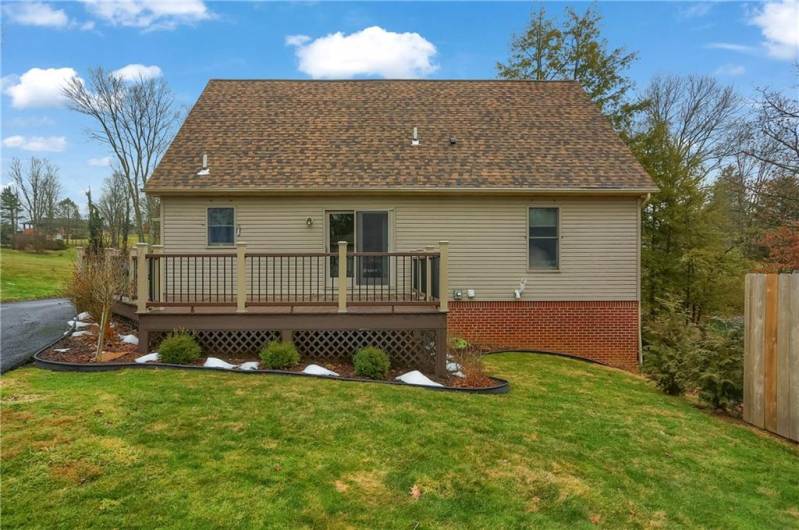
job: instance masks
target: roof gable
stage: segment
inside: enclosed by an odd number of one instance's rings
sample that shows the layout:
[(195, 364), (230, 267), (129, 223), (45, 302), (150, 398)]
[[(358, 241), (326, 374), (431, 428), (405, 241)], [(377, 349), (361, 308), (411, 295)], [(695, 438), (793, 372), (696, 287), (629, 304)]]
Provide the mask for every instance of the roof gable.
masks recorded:
[[(655, 185), (576, 82), (384, 80), (358, 81), (308, 81), (210, 80), (146, 186), (149, 192), (308, 190), (328, 191), (497, 189), (502, 190), (653, 190)], [(204, 152), (208, 154), (209, 175), (197, 176)], [(420, 145), (411, 145), (413, 127), (417, 127)]]

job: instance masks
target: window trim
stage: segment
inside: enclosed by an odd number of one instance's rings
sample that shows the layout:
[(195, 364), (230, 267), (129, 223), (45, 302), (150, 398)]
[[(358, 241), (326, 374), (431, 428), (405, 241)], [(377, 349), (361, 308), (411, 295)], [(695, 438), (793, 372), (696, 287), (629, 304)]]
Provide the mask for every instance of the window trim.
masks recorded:
[[(238, 238), (237, 208), (233, 205), (208, 205), (206, 208), (205, 224), (206, 245), (206, 249), (230, 249), (235, 248)], [(209, 232), (210, 228), (209, 217), (209, 210), (212, 209), (223, 209), (221, 208), (233, 209), (233, 234), (234, 236), (232, 244), (222, 243), (212, 244), (209, 240)]]
[[(525, 223), (526, 253), (527, 269), (528, 273), (561, 273), (561, 243), (562, 239), (561, 230), (561, 206), (554, 204), (534, 204), (528, 205), (525, 211)], [(554, 267), (533, 267), (530, 261), (530, 245), (532, 237), (530, 235), (530, 215), (532, 209), (545, 209), (556, 209), (557, 221), (557, 230), (555, 238), (557, 246), (557, 265)]]

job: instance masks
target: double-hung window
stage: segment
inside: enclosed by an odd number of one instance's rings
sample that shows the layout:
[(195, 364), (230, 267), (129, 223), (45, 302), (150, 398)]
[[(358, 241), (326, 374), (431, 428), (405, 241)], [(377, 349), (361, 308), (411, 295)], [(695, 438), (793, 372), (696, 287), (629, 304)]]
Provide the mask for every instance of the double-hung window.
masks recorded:
[(216, 207), (207, 209), (208, 246), (233, 246), (235, 243), (235, 219), (234, 208), (228, 207), (221, 208)]
[(559, 266), (559, 209), (555, 207), (530, 207), (528, 214), (528, 260), (529, 268), (533, 270), (557, 270)]

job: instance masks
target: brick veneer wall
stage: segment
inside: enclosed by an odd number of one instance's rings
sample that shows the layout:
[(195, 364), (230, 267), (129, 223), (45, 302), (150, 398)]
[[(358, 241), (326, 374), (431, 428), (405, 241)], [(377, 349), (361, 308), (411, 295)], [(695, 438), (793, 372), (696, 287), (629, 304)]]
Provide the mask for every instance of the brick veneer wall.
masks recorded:
[(535, 349), (569, 354), (593, 360), (616, 367), (632, 371), (638, 371), (639, 323), (638, 302), (634, 301), (452, 301), (449, 305), (448, 325), (450, 336), (459, 336), (478, 344), (494, 348)]

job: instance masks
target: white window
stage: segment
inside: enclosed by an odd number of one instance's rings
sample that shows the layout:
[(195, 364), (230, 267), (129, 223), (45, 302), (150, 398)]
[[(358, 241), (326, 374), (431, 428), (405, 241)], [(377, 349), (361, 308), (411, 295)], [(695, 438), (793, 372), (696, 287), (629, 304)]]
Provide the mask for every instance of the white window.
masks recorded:
[(559, 266), (559, 209), (555, 207), (531, 207), (528, 213), (528, 238), (529, 268), (541, 270), (557, 270)]
[(234, 208), (230, 207), (222, 208), (208, 208), (207, 213), (208, 241), (208, 246), (233, 246), (235, 243), (235, 217)]

